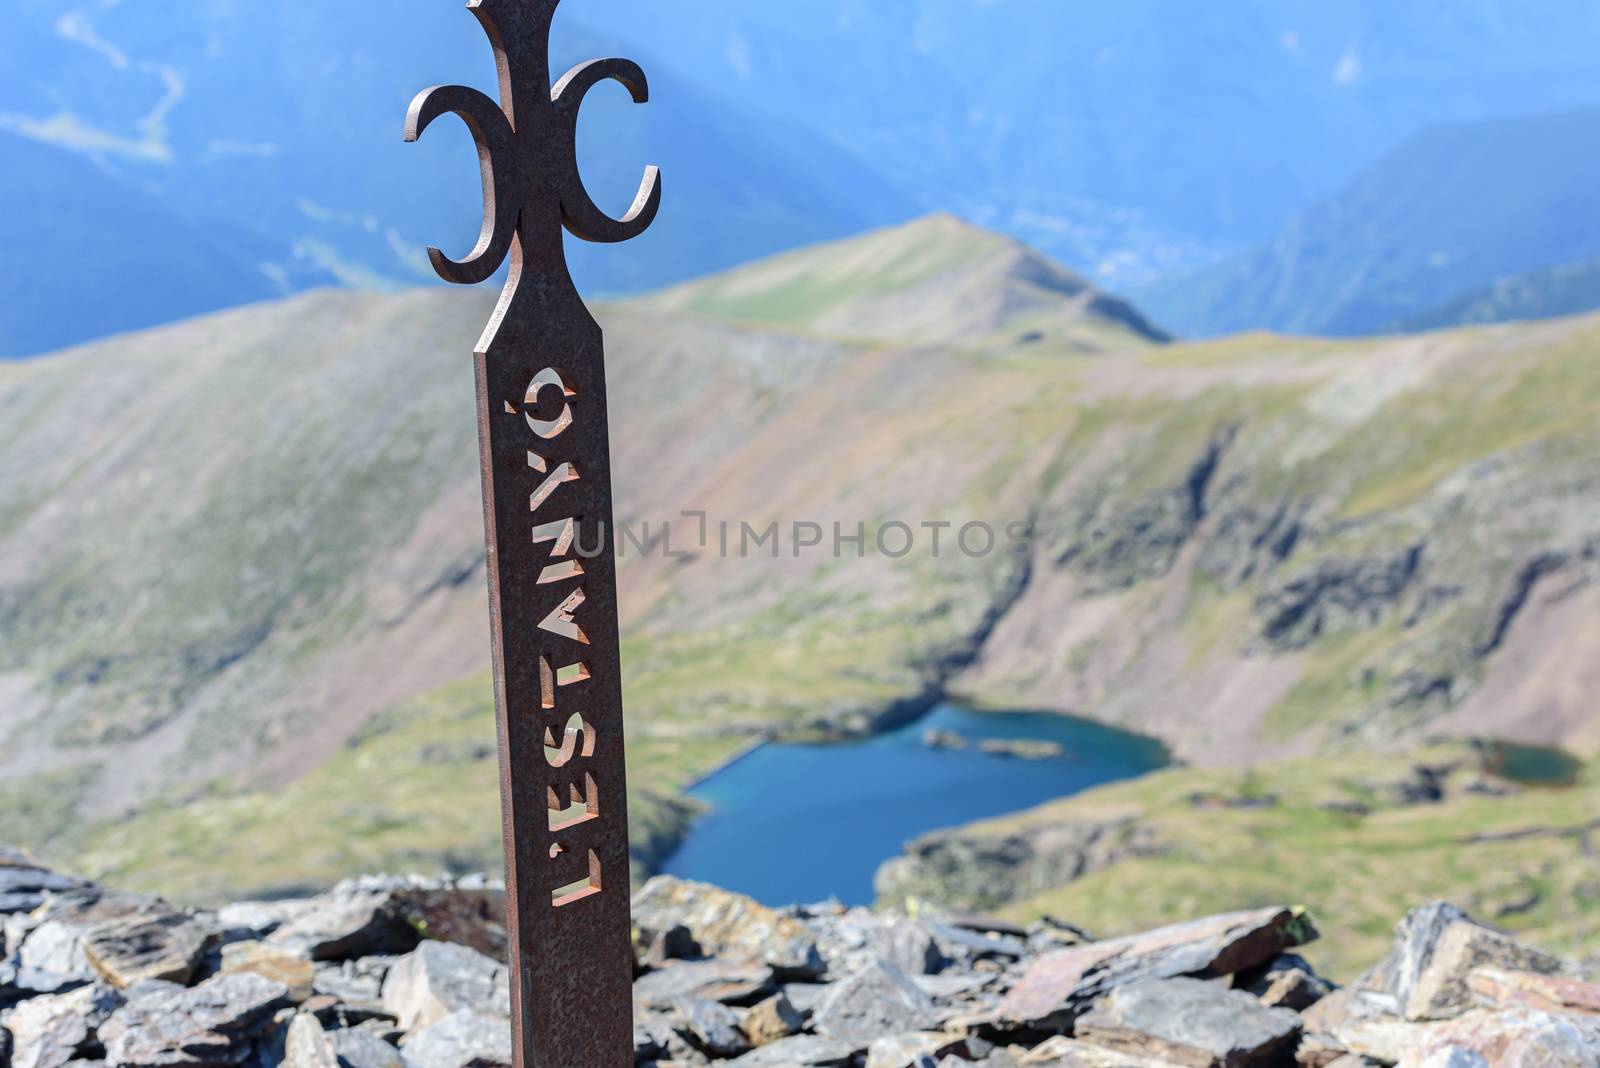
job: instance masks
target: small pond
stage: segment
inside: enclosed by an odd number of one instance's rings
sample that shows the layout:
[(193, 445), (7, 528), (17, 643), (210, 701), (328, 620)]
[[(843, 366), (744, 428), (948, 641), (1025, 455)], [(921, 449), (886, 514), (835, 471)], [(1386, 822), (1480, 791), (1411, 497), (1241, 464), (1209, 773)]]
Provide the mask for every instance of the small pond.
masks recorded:
[[(1052, 713), (977, 712), (945, 703), (914, 723), (865, 740), (833, 744), (773, 744), (762, 747), (706, 779), (689, 793), (711, 806), (666, 865), (667, 874), (715, 883), (774, 905), (838, 898), (847, 904), (871, 903), (873, 876), (879, 864), (920, 834), (1022, 809), (1162, 767), (1168, 761), (1165, 749), (1154, 740)], [(1030, 758), (987, 751), (979, 744), (985, 740), (1041, 741)], [(924, 742), (929, 731), (965, 739), (965, 748), (932, 747)]]

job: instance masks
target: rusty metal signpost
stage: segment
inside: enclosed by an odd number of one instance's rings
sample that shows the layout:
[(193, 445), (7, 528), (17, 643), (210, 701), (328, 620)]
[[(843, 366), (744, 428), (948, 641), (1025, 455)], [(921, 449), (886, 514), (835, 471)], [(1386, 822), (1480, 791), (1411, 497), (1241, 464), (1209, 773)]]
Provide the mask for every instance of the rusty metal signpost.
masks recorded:
[(547, 46), (557, 0), (471, 0), (468, 6), (489, 36), (498, 69), (499, 103), (470, 87), (441, 85), (419, 93), (409, 109), (404, 137), (414, 141), (441, 115), (459, 115), (476, 141), (483, 181), (483, 223), (477, 246), (460, 262), (430, 247), (433, 267), (449, 283), (482, 283), (509, 259), (509, 278), (474, 353), (506, 863), (514, 1054), (519, 1068), (622, 1068), (633, 1063), (628, 838), (603, 335), (569, 279), (561, 229), (587, 240), (618, 243), (645, 231), (661, 200), (658, 171), (648, 167), (631, 210), (620, 221), (603, 214), (584, 189), (575, 160), (576, 126), (583, 97), (597, 82), (616, 79), (642, 104), (648, 98), (645, 74), (630, 60), (608, 59), (581, 64), (551, 84)]

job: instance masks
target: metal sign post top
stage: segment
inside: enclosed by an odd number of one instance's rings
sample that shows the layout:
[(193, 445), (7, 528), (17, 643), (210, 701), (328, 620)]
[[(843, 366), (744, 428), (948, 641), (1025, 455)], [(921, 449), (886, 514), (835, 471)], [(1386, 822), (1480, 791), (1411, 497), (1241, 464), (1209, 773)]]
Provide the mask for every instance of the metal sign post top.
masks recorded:
[(475, 248), (459, 261), (430, 246), (428, 255), (441, 278), (461, 285), (482, 282), (509, 260), (508, 282), (474, 353), (505, 845), (514, 1057), (519, 1068), (622, 1068), (633, 1063), (629, 861), (606, 390), (602, 334), (572, 284), (564, 256), (562, 229), (588, 241), (621, 242), (644, 232), (658, 211), (662, 189), (656, 168), (648, 167), (629, 213), (615, 220), (596, 207), (582, 184), (576, 161), (576, 126), (584, 95), (601, 80), (617, 80), (642, 104), (649, 94), (643, 72), (629, 60), (607, 59), (581, 64), (551, 84), (548, 56), (550, 25), (559, 0), (474, 0), (468, 6), (486, 31), (497, 62), (500, 101), (465, 86), (436, 86), (417, 95), (407, 115), (405, 137), (414, 141), (442, 114), (462, 118), (475, 140), (483, 182), (483, 223)]

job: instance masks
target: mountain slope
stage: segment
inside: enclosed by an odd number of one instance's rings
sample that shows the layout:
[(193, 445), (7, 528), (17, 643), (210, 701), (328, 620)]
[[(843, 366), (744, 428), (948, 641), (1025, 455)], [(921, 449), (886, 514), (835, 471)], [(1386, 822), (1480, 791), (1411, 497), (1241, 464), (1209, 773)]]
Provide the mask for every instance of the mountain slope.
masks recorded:
[[(1069, 333), (1019, 345), (1013, 324), (954, 343), (841, 340), (666, 311), (653, 299), (602, 308), (609, 354), (621, 548), (625, 679), (642, 861), (658, 856), (686, 815), (674, 792), (763, 731), (831, 737), (903, 719), (943, 696), (1085, 714), (1159, 735), (1185, 759), (1208, 764), (1397, 744), (1446, 731), (1594, 748), (1600, 740), (1589, 706), (1600, 603), (1600, 320), (1594, 317), (1376, 341), (1311, 341), (1252, 335), (1201, 345), (1151, 345), (1127, 329), (1102, 329), (1092, 352)], [(468, 349), (490, 307), (491, 294), (426, 291), (391, 296), (315, 293), (0, 369), (0, 755), (0, 833), (65, 850), (94, 847), (97, 864), (132, 875), (161, 868), (169, 885), (321, 878), (352, 862), (482, 864), (493, 833), (462, 842), (458, 812), (493, 810), (482, 563)], [(783, 308), (830, 286), (829, 263), (857, 283), (886, 236), (828, 250), (786, 298), (768, 263), (753, 266), (749, 288)], [(379, 798), (350, 770), (383, 765), (454, 783), (450, 791)], [(1027, 318), (1083, 324), (1083, 294), (1062, 293)], [(951, 233), (938, 218), (888, 238), (921, 248)], [(994, 246), (977, 239), (972, 270), (986, 272)], [(304, 819), (261, 821), (294, 798)], [(880, 309), (899, 282), (858, 295)], [(869, 323), (838, 301), (826, 315)], [(312, 843), (319, 820), (340, 833)]]
[(1208, 335), (1255, 328), (1342, 335), (1376, 333), (1508, 276), (1600, 256), (1600, 232), (1585, 223), (1600, 214), (1600, 110), (1446, 126), (1421, 134), (1364, 172), (1336, 197), (1298, 216), (1264, 247), (1235, 261), (1140, 294), (1141, 301), (1179, 333)]

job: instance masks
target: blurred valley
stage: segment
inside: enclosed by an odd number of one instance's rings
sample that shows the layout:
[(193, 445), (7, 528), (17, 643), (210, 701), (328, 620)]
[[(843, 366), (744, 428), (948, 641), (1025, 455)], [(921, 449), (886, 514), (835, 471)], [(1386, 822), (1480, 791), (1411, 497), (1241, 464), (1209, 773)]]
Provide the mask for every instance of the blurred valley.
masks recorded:
[[(610, 350), (620, 522), (678, 520), (685, 509), (734, 522), (866, 526), (864, 553), (734, 554), (678, 540), (675, 554), (624, 552), (621, 566), (636, 859), (641, 872), (660, 864), (694, 816), (682, 788), (765, 732), (808, 739), (869, 732), (945, 700), (1070, 712), (1161, 738), (1184, 763), (1133, 789), (1144, 826), (1192, 796), (1286, 796), (1276, 781), (1311, 760), (1327, 792), (1303, 803), (1350, 833), (1314, 836), (1331, 863), (1394, 847), (1358, 828), (1397, 806), (1470, 804), (1557, 841), (1600, 801), (1586, 776), (1554, 788), (1404, 791), (1432, 738), (1449, 734), (1593, 752), (1600, 555), (1600, 318), (1582, 317), (1382, 339), (1314, 340), (1259, 333), (1196, 344), (1170, 344), (1135, 310), (1011, 239), (939, 215), (600, 309)], [(320, 291), (0, 368), (0, 555), (1, 833), (98, 874), (204, 897), (314, 885), (358, 869), (493, 867), (499, 848), (470, 373), (462, 344), (489, 309), (489, 293)], [(1026, 539), (985, 554), (880, 553), (872, 533), (893, 520), (1025, 524)], [(973, 904), (1016, 902), (1151, 851), (1096, 848), (1094, 865), (1016, 866), (1021, 888)], [(1287, 818), (1278, 808), (1218, 803), (1205, 819), (1217, 837), (1182, 839), (1165, 863), (1217, 848), (1232, 823)], [(1492, 746), (1449, 764), (1492, 779), (1504, 758)], [(1317, 893), (1292, 866), (1270, 869), (1274, 894)], [(890, 888), (940, 886), (913, 871)]]

